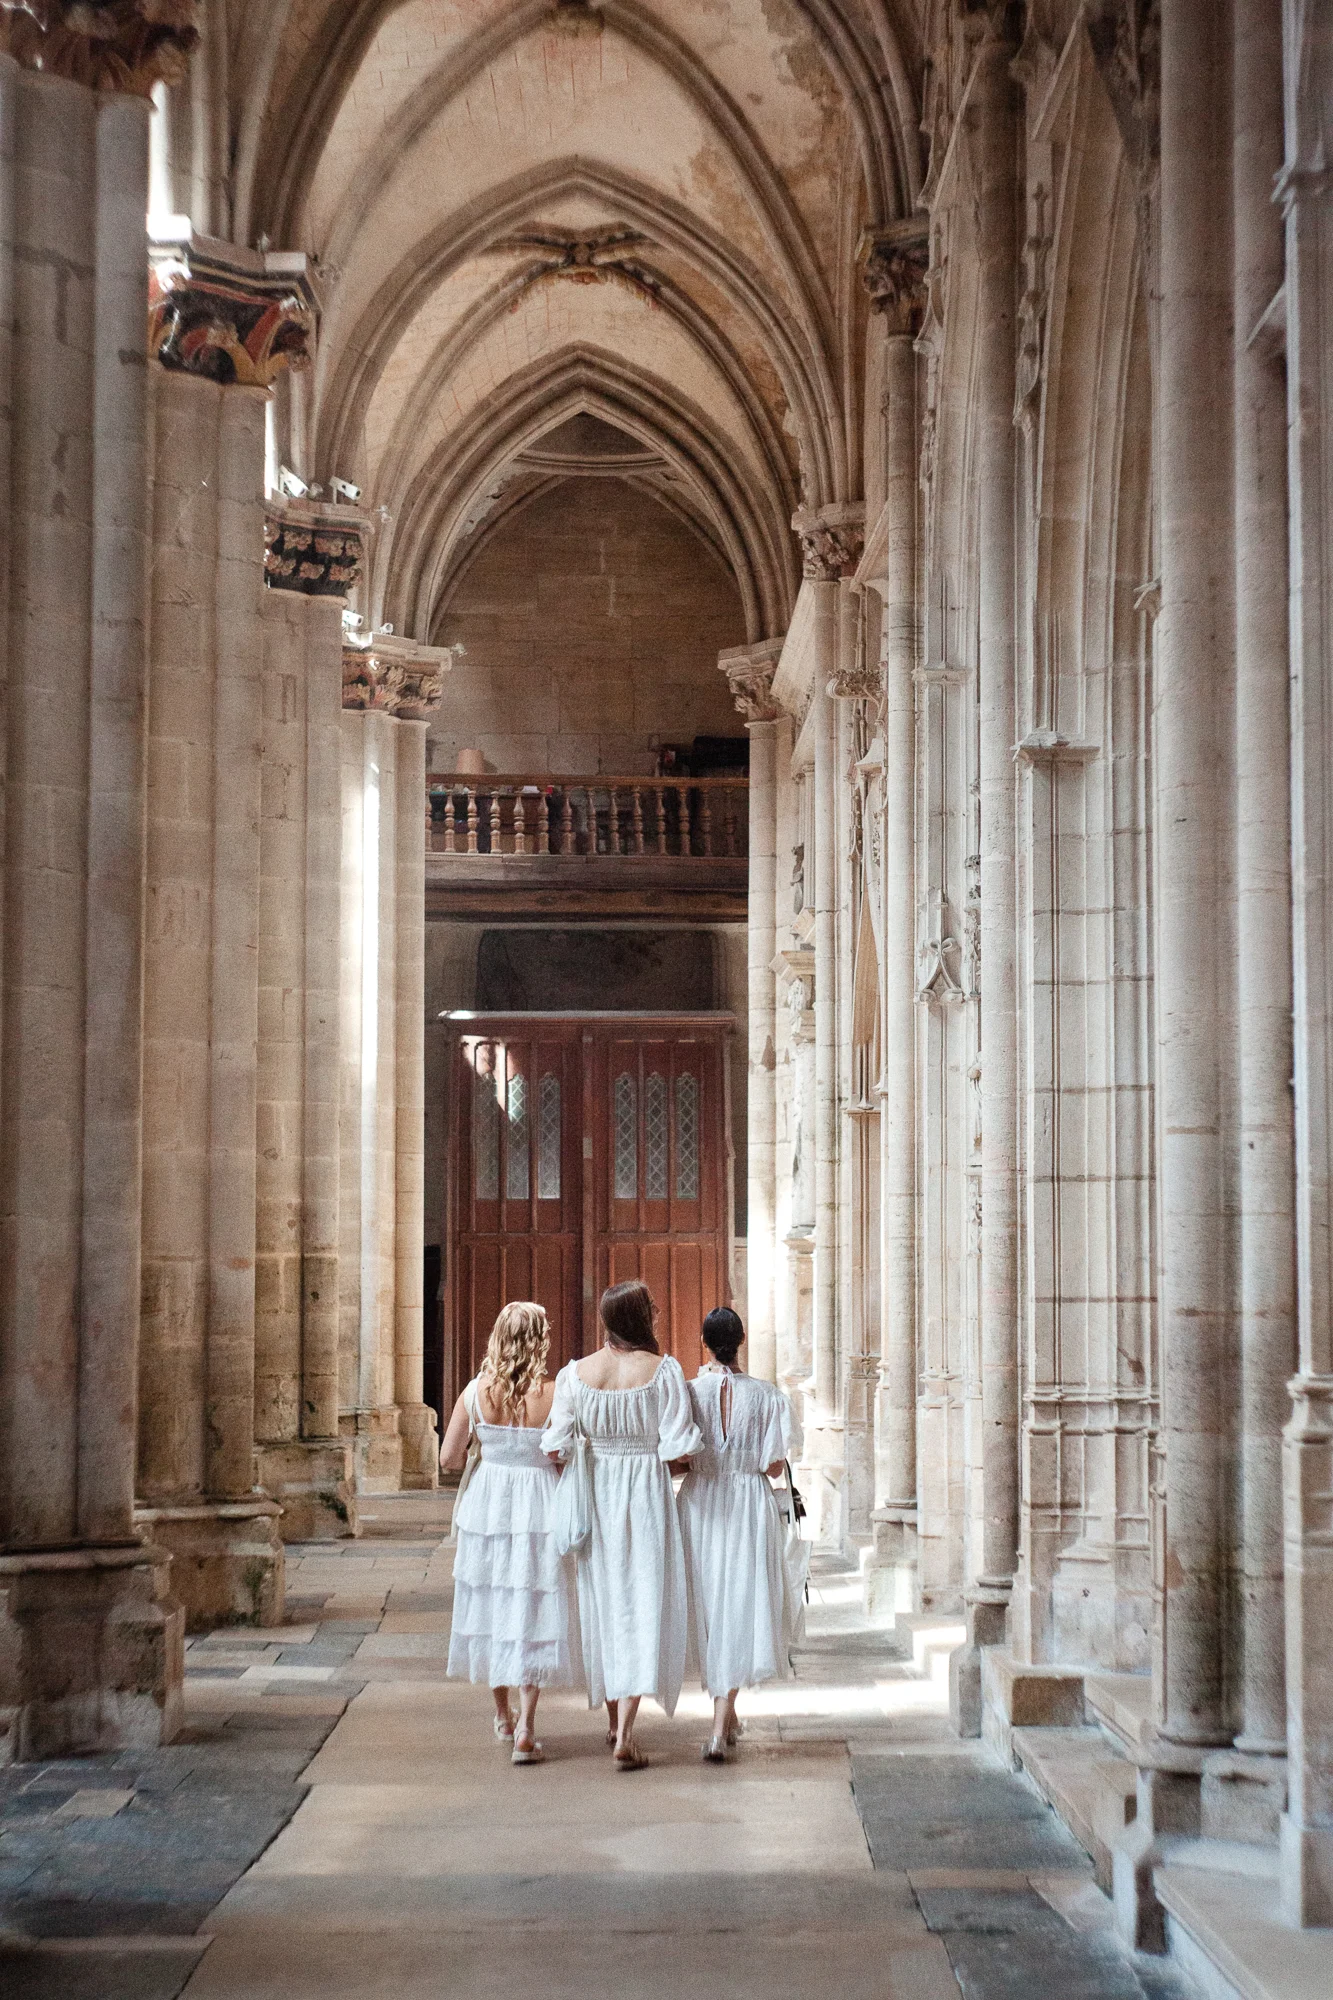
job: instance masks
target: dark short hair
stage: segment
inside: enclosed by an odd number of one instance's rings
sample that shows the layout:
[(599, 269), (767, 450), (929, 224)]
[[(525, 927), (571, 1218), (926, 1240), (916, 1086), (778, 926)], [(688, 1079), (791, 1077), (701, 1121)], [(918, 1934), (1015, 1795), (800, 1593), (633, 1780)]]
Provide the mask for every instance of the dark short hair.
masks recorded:
[(745, 1338), (744, 1326), (738, 1314), (729, 1307), (719, 1307), (709, 1312), (703, 1323), (702, 1338), (704, 1343), (719, 1361), (729, 1365), (734, 1359)]
[(600, 1310), (604, 1326), (614, 1342), (621, 1347), (655, 1353), (660, 1352), (654, 1330), (657, 1311), (649, 1288), (642, 1280), (634, 1279), (611, 1286), (602, 1296)]

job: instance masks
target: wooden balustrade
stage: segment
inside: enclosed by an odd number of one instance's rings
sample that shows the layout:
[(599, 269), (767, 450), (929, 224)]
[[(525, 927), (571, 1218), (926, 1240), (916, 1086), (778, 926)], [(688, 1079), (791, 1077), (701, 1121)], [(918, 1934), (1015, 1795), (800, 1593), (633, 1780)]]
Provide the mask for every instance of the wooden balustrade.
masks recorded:
[(748, 780), (734, 777), (652, 777), (630, 776), (560, 777), (498, 774), (479, 776), (431, 775), (427, 781), (426, 842), (430, 854), (475, 856), (636, 857), (650, 855), (702, 860), (743, 856), (748, 852)]

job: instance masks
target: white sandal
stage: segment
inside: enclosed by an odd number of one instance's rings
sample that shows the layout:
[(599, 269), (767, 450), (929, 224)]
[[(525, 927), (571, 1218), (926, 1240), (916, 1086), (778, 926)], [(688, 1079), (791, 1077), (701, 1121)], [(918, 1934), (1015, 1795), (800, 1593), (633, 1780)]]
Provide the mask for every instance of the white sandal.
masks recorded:
[(545, 1761), (544, 1745), (534, 1738), (530, 1749), (525, 1750), (518, 1748), (517, 1735), (511, 1757), (511, 1762), (515, 1765), (539, 1764)]
[(498, 1741), (512, 1742), (514, 1734), (514, 1726), (512, 1718), (507, 1721), (503, 1719), (498, 1714), (493, 1717), (493, 1729), (495, 1737)]

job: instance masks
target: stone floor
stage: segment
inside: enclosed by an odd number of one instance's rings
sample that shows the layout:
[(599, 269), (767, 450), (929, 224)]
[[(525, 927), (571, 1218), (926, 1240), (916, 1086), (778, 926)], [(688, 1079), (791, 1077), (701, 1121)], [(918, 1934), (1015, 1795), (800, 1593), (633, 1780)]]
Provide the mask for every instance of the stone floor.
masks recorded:
[(568, 2000), (600, 1990), (617, 2000), (798, 2000), (835, 1993), (842, 2000), (1184, 2000), (1189, 1991), (1175, 1968), (1122, 1951), (1085, 1856), (1026, 1782), (948, 1732), (944, 1685), (859, 1616), (855, 1578), (832, 1568), (818, 1572), (796, 1681), (749, 1697), (747, 1734), (735, 1763), (719, 1771), (698, 1761), (706, 1704), (688, 1695), (671, 1724), (653, 1710), (642, 1732), (653, 1768), (632, 1776), (612, 1771), (596, 1721), (570, 1696), (543, 1701), (544, 1767), (516, 1770), (491, 1736), (487, 1695), (445, 1681), (451, 1562), (443, 1496), (380, 1500), (360, 1542), (292, 1551), (286, 1629), (208, 1635), (187, 1651), (187, 1736), (166, 1751), (13, 1769), (0, 1777), (0, 1987), (14, 2000), (402, 2000), (465, 1991), (471, 2000)]

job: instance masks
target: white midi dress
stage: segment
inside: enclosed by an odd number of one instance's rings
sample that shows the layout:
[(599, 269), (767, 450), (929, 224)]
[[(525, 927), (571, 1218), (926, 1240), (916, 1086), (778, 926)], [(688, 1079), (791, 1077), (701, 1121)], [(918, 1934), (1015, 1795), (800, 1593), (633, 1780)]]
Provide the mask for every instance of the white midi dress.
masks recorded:
[(480, 1462), (458, 1503), (453, 1610), (447, 1676), (495, 1687), (559, 1687), (583, 1685), (572, 1559), (559, 1555), (550, 1520), (559, 1475), (541, 1448), (541, 1428), (493, 1425), (479, 1418), (475, 1379), (462, 1392), (481, 1447)]
[(687, 1599), (684, 1555), (668, 1462), (699, 1451), (702, 1441), (692, 1417), (687, 1385), (679, 1363), (667, 1355), (648, 1384), (634, 1390), (598, 1390), (582, 1382), (572, 1362), (558, 1376), (543, 1446), (567, 1456), (580, 1429), (589, 1441), (592, 1529), (589, 1545), (577, 1563), (579, 1616), (590, 1706), (633, 1696), (651, 1696), (671, 1716), (683, 1681), (687, 1636)]
[[(713, 1697), (790, 1674), (787, 1639), (793, 1607), (787, 1604), (788, 1581), (783, 1558), (786, 1528), (764, 1468), (800, 1450), (799, 1429), (787, 1396), (773, 1385), (745, 1375), (709, 1369), (689, 1385), (692, 1408), (706, 1448), (692, 1462), (677, 1501), (686, 1553), (691, 1605), (689, 1668)], [(724, 1409), (724, 1390), (729, 1384), (729, 1409)]]

